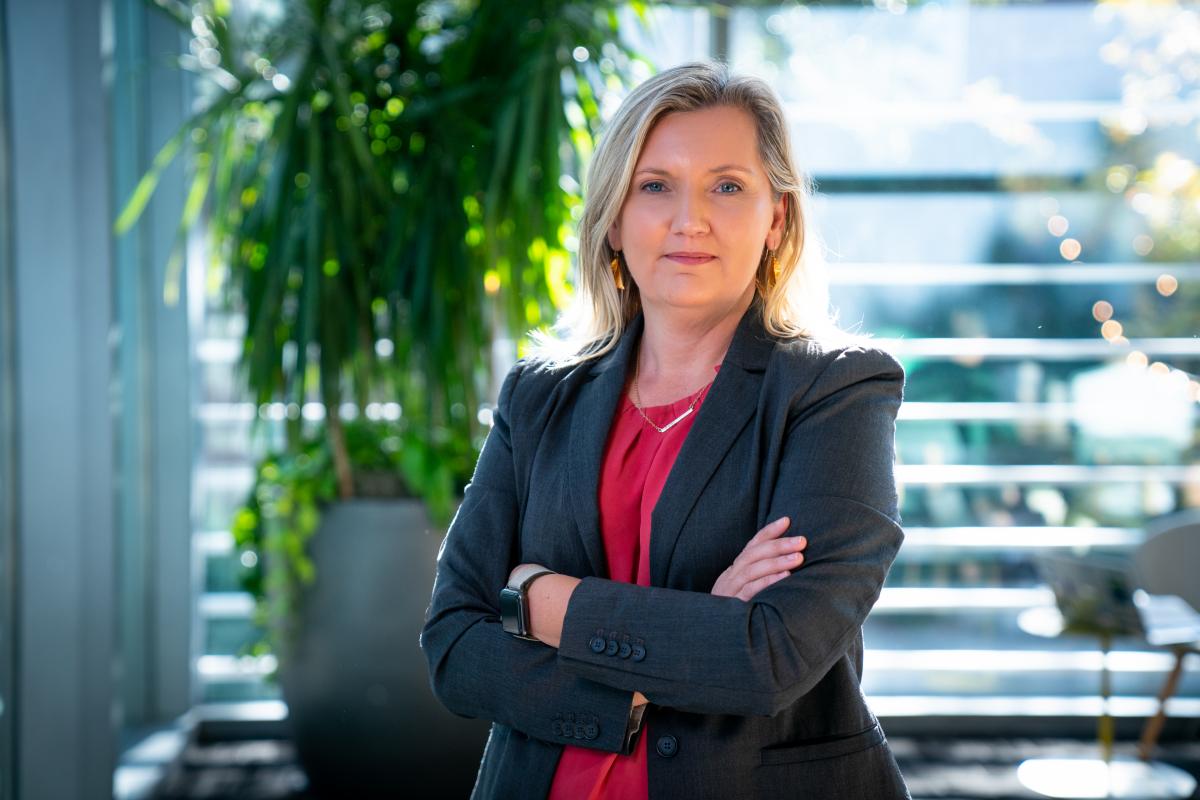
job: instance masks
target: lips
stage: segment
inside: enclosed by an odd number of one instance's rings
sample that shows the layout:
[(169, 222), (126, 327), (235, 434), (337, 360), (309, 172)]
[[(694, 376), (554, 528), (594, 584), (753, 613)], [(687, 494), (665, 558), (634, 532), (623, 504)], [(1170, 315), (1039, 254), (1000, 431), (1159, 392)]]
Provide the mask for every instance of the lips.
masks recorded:
[(713, 255), (701, 252), (682, 251), (667, 254), (666, 258), (679, 263), (693, 265), (707, 262), (716, 258)]

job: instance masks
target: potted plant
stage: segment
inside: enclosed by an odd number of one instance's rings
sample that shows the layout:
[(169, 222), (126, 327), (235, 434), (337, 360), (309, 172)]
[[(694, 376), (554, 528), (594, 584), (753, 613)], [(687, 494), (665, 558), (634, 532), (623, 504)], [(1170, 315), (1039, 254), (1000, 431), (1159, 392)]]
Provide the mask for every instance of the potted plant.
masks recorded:
[[(430, 593), (439, 537), (470, 474), (487, 429), (487, 407), (498, 378), (490, 355), (498, 338), (515, 340), (550, 317), (568, 295), (568, 232), (581, 203), (578, 179), (600, 121), (597, 97), (603, 89), (623, 84), (634, 56), (618, 43), (616, 0), (526, 2), (288, 2), (260, 9), (223, 0), (154, 0), (193, 34), (182, 64), (205, 78), (203, 107), (162, 148), (115, 223), (121, 234), (139, 218), (163, 169), (188, 145), (192, 153), (190, 190), (167, 271), (166, 300), (177, 298), (183, 241), (193, 227), (205, 225), (213, 269), (223, 271), (223, 301), (247, 320), (238, 376), (258, 404), (279, 401), (323, 410), (311, 424), (299, 413), (287, 415), (285, 445), (259, 463), (256, 486), (232, 526), (247, 569), (243, 584), (257, 597), (267, 647), (279, 657), (281, 682), (301, 759), (316, 783), (334, 772), (383, 779), (354, 753), (371, 756), (370, 740), (387, 743), (379, 757), (426, 753), (430, 722), (410, 720), (416, 710), (465, 725), (432, 703), (417, 636)], [(473, 771), (486, 728), (476, 725), (464, 745)], [(340, 697), (336, 721), (324, 704)]]

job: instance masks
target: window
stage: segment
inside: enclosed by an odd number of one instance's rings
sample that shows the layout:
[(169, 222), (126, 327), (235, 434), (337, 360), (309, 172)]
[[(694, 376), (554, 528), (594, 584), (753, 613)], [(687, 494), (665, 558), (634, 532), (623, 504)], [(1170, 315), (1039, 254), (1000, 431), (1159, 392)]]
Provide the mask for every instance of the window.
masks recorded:
[[(897, 424), (898, 468), (907, 538), (865, 632), (865, 691), (880, 716), (934, 713), (1088, 715), (1098, 712), (1099, 642), (1076, 636), (1045, 638), (1028, 633), (1026, 610), (1055, 603), (1032, 560), (1043, 551), (1131, 553), (1148, 517), (1200, 504), (1196, 430), (1196, 375), (1200, 368), (1200, 274), (1195, 265), (1196, 235), (1166, 221), (1171, 173), (1194, 177), (1198, 143), (1170, 114), (1179, 112), (1162, 87), (1190, 56), (1167, 41), (1171, 28), (1196, 24), (1194, 12), (1124, 9), (1088, 3), (741, 7), (729, 15), (733, 67), (768, 78), (786, 102), (798, 160), (817, 180), (819, 225), (831, 249), (832, 298), (844, 327), (859, 324), (902, 360), (907, 372), (906, 401)], [(1136, 640), (1116, 640), (1110, 659), (1116, 715), (1146, 715), (1173, 659)], [(1173, 714), (1200, 715), (1200, 675), (1185, 673)], [(1143, 54), (1155, 54), (1162, 78), (1135, 74)], [(1164, 175), (1136, 174), (1156, 166)]]
[[(1088, 3), (914, 4), (881, 1), (875, 5), (735, 6), (714, 17), (706, 6), (652, 8), (650, 33), (626, 15), (631, 41), (663, 67), (711, 54), (728, 56), (735, 70), (765, 77), (785, 100), (799, 165), (817, 179), (817, 223), (831, 250), (832, 296), (843, 326), (871, 332), (907, 367), (906, 401), (897, 424), (898, 466), (907, 539), (865, 632), (866, 694), (880, 716), (934, 713), (1091, 715), (1097, 712), (1100, 658), (1096, 643), (1080, 637), (1042, 638), (1021, 628), (1022, 613), (1054, 602), (1034, 568), (1036, 553), (1056, 550), (1130, 553), (1142, 539), (1141, 525), (1152, 515), (1200, 505), (1196, 421), (1200, 344), (1199, 210), (1183, 206), (1183, 186), (1196, 184), (1195, 107), (1182, 102), (1181, 80), (1197, 81), (1197, 54), (1169, 33), (1197, 23), (1194, 9), (1124, 9)], [(272, 662), (233, 657), (252, 631), (250, 598), (238, 591), (229, 519), (250, 485), (253, 465), (267, 443), (247, 441), (248, 422), (260, 412), (278, 419), (302, 409), (257, 409), (236, 394), (233, 373), (242, 320), (216, 314), (210, 300), (200, 328), (202, 459), (195, 482), (200, 521), (194, 544), (202, 569), (200, 682), (204, 701), (274, 699), (278, 692), (260, 679)], [(1116, 715), (1148, 714), (1172, 658), (1138, 641), (1117, 640), (1110, 658)], [(1200, 675), (1186, 670), (1171, 714), (1200, 716)], [(1139, 75), (1144, 52), (1161, 61), (1161, 74)]]

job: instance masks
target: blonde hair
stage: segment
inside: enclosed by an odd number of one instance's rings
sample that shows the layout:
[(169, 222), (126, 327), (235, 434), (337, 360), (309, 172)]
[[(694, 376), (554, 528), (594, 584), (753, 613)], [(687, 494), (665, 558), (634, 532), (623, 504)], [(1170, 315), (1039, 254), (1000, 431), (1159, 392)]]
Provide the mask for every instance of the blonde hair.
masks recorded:
[(579, 225), (576, 293), (553, 326), (556, 333), (532, 330), (527, 355), (546, 361), (547, 366), (572, 366), (601, 356), (615, 347), (623, 331), (641, 309), (640, 292), (623, 265), (624, 291), (617, 290), (610, 264), (615, 255), (607, 239), (607, 232), (617, 219), (630, 186), (633, 171), (651, 129), (667, 113), (727, 106), (747, 110), (756, 122), (758, 149), (776, 199), (785, 193), (788, 197), (782, 240), (775, 252), (781, 272), (776, 282), (765, 245), (756, 276), (756, 299), (765, 329), (774, 336), (790, 339), (806, 338), (827, 344), (853, 343), (867, 337), (840, 331), (830, 310), (824, 248), (809, 219), (811, 180), (795, 168), (786, 120), (779, 99), (769, 85), (755, 77), (731, 75), (728, 66), (718, 61), (698, 61), (676, 66), (647, 79), (629, 94), (605, 128), (586, 173), (584, 210)]

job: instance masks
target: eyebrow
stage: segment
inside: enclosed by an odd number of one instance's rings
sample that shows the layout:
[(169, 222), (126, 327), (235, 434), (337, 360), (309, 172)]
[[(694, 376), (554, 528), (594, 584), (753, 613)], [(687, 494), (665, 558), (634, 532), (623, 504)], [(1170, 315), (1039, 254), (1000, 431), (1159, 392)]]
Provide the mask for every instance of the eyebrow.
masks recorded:
[[(738, 171), (743, 172), (749, 175), (753, 174), (752, 170), (742, 166), (734, 164), (725, 164), (710, 169), (709, 173)], [(636, 174), (646, 173), (667, 176), (671, 175), (670, 171), (652, 167), (646, 167), (638, 170)]]

